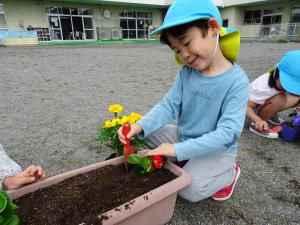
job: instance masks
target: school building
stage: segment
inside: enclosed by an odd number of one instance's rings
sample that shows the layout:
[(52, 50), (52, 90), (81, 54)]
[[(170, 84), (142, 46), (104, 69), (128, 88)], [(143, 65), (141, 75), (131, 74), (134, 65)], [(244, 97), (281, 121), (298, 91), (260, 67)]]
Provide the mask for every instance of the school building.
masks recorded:
[[(152, 30), (161, 25), (167, 10), (174, 0), (0, 0), (0, 39), (7, 44), (27, 44), (40, 42), (75, 41), (88, 41), (122, 39), (149, 39), (158, 38), (148, 34)], [(223, 26), (229, 26), (239, 30), (243, 39), (249, 39), (253, 40), (264, 39), (275, 39), (300, 40), (300, 0), (255, 0), (213, 0), (220, 10), (223, 21)]]

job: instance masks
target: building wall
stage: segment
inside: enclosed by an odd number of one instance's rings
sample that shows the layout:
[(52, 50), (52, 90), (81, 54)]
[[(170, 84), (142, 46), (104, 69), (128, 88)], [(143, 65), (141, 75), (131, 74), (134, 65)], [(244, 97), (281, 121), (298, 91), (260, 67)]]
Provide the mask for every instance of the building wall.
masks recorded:
[[(261, 24), (244, 24), (244, 17), (245, 11), (254, 10), (275, 9), (273, 8), (283, 7), (282, 17), (281, 24), (281, 30), (287, 30), (287, 25), (290, 21), (290, 17), (293, 5), (300, 4), (300, 0), (291, 0), (289, 1), (278, 1), (274, 2), (270, 1), (267, 3), (263, 3), (247, 5), (234, 6), (222, 8), (220, 8), (221, 15), (223, 19), (229, 19), (229, 26), (234, 28), (240, 31), (242, 37), (250, 37), (258, 35), (261, 29)], [(234, 1), (228, 1), (232, 3)], [(260, 2), (266, 2), (265, 0)]]
[[(50, 6), (62, 7), (89, 8), (93, 9), (93, 20), (95, 31), (97, 27), (120, 27), (119, 16), (120, 11), (137, 11), (152, 12), (152, 16), (153, 26), (157, 27), (161, 25), (162, 18), (161, 13), (161, 9), (156, 8), (129, 6), (103, 5), (105, 4), (91, 4), (65, 3), (46, 1), (41, 1), (36, 5), (33, 0), (0, 0), (4, 5), (5, 14), (7, 27), (10, 30), (20, 31), (25, 30), (30, 25), (34, 27), (48, 27), (48, 21), (47, 16), (45, 11), (45, 7)], [(112, 13), (110, 19), (105, 19), (102, 15), (103, 10), (109, 9)]]
[(6, 0), (2, 0), (3, 5), (4, 3), (4, 8), (7, 27), (10, 30), (20, 31), (24, 29), (29, 25), (35, 26), (39, 26), (43, 27), (48, 26), (47, 23), (46, 17), (45, 10), (42, 6), (42, 4), (36, 5), (33, 0), (20, 0), (16, 1)]
[(242, 13), (240, 7), (227, 7), (225, 8), (221, 8), (220, 11), (221, 16), (223, 20), (226, 19), (228, 19), (228, 26), (233, 28), (237, 26), (236, 25), (240, 23), (240, 22), (243, 18), (243, 11)]
[[(30, 25), (34, 27), (48, 27), (48, 19), (45, 11), (45, 7), (50, 6), (64, 7), (87, 8), (93, 9), (93, 21), (95, 32), (97, 27), (106, 27), (111, 28), (120, 26), (119, 13), (123, 11), (137, 11), (152, 12), (153, 17), (152, 19), (154, 28), (161, 25), (162, 17), (161, 9), (157, 7), (124, 5), (121, 6), (108, 4), (91, 4), (63, 2), (54, 2), (50, 0), (42, 0), (38, 1), (30, 0), (0, 0), (0, 3), (3, 3), (4, 7), (7, 28), (12, 31), (20, 31), (25, 30)], [(261, 25), (246, 25), (243, 23), (245, 10), (268, 9), (280, 7), (284, 8), (282, 19), (282, 27), (290, 21), (290, 16), (293, 5), (300, 4), (300, 0), (278, 1), (236, 1), (234, 0), (230, 1), (212, 0), (217, 4), (225, 6), (225, 7), (220, 6), (221, 18), (229, 20), (229, 26), (241, 31), (241, 36), (251, 36), (259, 33)], [(102, 15), (103, 11), (107, 9), (111, 11), (112, 15), (109, 19), (105, 19)], [(174, 0), (166, 0), (165, 3), (170, 3)], [(244, 3), (248, 3), (251, 2), (251, 4), (242, 5)], [(161, 2), (157, 0), (156, 3)]]

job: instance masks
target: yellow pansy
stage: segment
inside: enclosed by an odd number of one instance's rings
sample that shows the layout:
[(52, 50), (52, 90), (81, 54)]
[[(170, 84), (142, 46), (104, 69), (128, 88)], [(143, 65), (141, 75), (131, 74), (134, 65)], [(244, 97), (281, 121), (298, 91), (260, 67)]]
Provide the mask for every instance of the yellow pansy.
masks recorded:
[(142, 117), (143, 116), (135, 112), (131, 112), (130, 117), (131, 118), (136, 121), (133, 122), (135, 122), (141, 119)]
[(127, 116), (123, 116), (121, 119), (120, 124), (122, 125), (127, 122), (129, 122), (129, 117)]
[(114, 105), (110, 105), (108, 108), (109, 111), (113, 113), (118, 113), (122, 112), (124, 108), (123, 107), (122, 105), (118, 104), (112, 104)]
[(110, 128), (115, 126), (115, 125), (112, 121), (108, 120), (106, 121), (105, 122), (104, 127), (106, 128)]

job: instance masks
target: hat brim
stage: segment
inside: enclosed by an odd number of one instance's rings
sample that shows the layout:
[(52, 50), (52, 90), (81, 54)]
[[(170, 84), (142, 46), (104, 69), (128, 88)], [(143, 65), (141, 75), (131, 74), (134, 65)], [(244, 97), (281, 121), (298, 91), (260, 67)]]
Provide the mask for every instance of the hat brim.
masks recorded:
[(160, 34), (163, 30), (168, 29), (168, 28), (180, 25), (194, 21), (200, 19), (209, 19), (209, 17), (200, 17), (198, 14), (197, 16), (186, 18), (181, 19), (174, 21), (162, 25), (158, 28), (150, 33), (150, 35), (156, 34)]
[(298, 95), (300, 96), (300, 82), (296, 82), (293, 80), (289, 78), (289, 75), (279, 69), (280, 77), (280, 81), (281, 85), (287, 92), (291, 94)]

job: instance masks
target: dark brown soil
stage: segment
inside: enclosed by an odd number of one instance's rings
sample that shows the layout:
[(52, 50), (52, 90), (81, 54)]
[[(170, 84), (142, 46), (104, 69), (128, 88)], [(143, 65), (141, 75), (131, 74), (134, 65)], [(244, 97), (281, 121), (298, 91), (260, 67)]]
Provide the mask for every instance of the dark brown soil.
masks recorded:
[[(38, 190), (13, 201), (19, 206), (17, 213), (21, 219), (21, 224), (28, 225), (37, 225), (41, 224), (54, 225), (60, 225), (64, 224), (73, 225), (82, 223), (87, 224), (101, 224), (101, 220), (97, 216), (129, 201), (128, 208), (130, 208), (130, 204), (134, 204), (133, 199), (176, 178), (176, 176), (166, 169), (157, 170), (154, 172), (143, 176), (132, 173), (134, 172), (126, 173), (123, 165), (119, 166), (110, 166), (102, 168), (80, 175), (68, 179), (50, 187)], [(147, 201), (147, 196), (143, 198)]]

